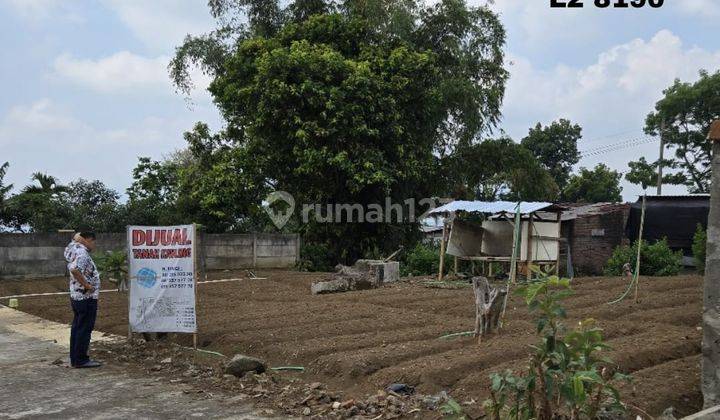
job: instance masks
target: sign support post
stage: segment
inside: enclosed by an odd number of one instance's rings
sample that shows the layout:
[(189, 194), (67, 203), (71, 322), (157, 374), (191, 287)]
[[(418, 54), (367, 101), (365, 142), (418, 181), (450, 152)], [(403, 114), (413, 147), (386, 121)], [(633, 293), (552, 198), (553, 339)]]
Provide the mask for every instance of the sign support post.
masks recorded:
[[(199, 274), (198, 268), (197, 243), (198, 236), (197, 229), (197, 224), (193, 222), (193, 236), (191, 249), (193, 261), (193, 267), (194, 271), (193, 280), (194, 297), (195, 303), (194, 305), (197, 309), (197, 281)], [(198, 337), (197, 318), (197, 311), (195, 308), (196, 323), (195, 327), (195, 331), (193, 334), (193, 348), (197, 350)]]

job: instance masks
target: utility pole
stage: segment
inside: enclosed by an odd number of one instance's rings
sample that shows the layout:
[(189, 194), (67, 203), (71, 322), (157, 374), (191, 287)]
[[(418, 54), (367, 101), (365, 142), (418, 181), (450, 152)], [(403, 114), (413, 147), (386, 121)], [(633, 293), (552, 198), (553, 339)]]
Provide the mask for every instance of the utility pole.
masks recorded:
[(662, 187), (663, 169), (664, 151), (665, 129), (665, 122), (666, 121), (662, 120), (660, 130), (660, 150), (658, 164), (657, 189), (657, 195), (660, 196), (662, 195)]
[(701, 386), (704, 397), (704, 404), (706, 408), (720, 404), (720, 245), (720, 120), (716, 120), (712, 125), (707, 139), (712, 142), (713, 155), (711, 164), (712, 172), (711, 194), (707, 233), (707, 244), (706, 267), (704, 276), (703, 334), (702, 349), (702, 379)]

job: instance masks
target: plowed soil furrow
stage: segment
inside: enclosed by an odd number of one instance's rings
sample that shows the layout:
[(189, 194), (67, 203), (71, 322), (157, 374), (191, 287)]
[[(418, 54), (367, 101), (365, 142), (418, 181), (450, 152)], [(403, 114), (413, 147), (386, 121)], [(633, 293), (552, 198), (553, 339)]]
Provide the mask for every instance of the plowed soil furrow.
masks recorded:
[[(445, 390), (458, 400), (474, 399), (480, 403), (486, 397), (490, 374), (508, 369), (524, 369), (530, 354), (530, 345), (538, 341), (532, 316), (521, 298), (513, 295), (509, 300), (504, 328), (480, 343), (471, 336), (439, 341), (442, 334), (471, 330), (474, 325), (473, 295), (471, 288), (443, 289), (425, 287), (418, 278), (378, 289), (330, 295), (314, 296), (308, 291), (313, 280), (328, 278), (328, 274), (276, 271), (260, 271), (256, 274), (267, 279), (206, 284), (198, 287), (197, 308), (200, 343), (205, 348), (227, 354), (244, 353), (262, 357), (272, 365), (287, 364), (306, 366), (304, 377), (309, 381), (322, 381), (349, 396), (371, 393), (393, 382), (406, 382), (427, 393)], [(612, 350), (607, 353), (619, 370), (633, 374), (635, 383), (621, 387), (628, 401), (656, 415), (672, 404), (680, 415), (699, 409), (699, 357), (701, 336), (702, 278), (693, 275), (669, 278), (640, 277), (640, 303), (630, 296), (618, 304), (607, 305), (626, 290), (627, 281), (618, 277), (585, 278), (573, 280), (574, 295), (564, 303), (570, 317), (565, 323), (571, 329), (580, 319), (595, 318)], [(103, 293), (97, 323), (97, 329), (123, 335), (127, 333), (127, 295), (118, 293)], [(21, 309), (59, 322), (71, 322), (71, 313), (67, 295), (21, 299)], [(62, 291), (68, 286), (65, 278), (47, 280), (0, 282), (0, 295)], [(244, 271), (209, 273), (209, 279), (247, 277)], [(170, 339), (189, 345), (189, 335), (172, 334)]]

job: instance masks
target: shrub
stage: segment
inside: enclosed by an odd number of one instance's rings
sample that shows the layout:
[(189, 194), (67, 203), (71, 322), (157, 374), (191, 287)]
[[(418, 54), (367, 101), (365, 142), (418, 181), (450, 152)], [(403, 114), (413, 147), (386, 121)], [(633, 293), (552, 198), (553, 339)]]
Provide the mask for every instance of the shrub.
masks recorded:
[[(669, 276), (676, 275), (680, 272), (682, 265), (682, 251), (675, 252), (670, 249), (665, 239), (651, 244), (642, 240), (640, 266), (641, 275), (658, 276)], [(638, 244), (637, 241), (630, 246), (624, 245), (616, 247), (604, 270), (605, 275), (623, 275), (623, 264), (630, 263), (634, 273), (636, 264)]]
[(302, 244), (300, 252), (300, 260), (297, 265), (298, 269), (302, 271), (321, 272), (329, 272), (334, 270), (335, 262), (336, 262), (334, 257), (328, 246), (322, 244), (308, 243), (306, 244)]
[(611, 374), (608, 368), (610, 361), (598, 355), (600, 351), (610, 348), (604, 343), (601, 330), (595, 326), (594, 320), (590, 319), (580, 322), (577, 328), (567, 333), (561, 321), (566, 317), (566, 311), (560, 302), (571, 294), (570, 280), (539, 273), (541, 278), (518, 289), (517, 293), (522, 295), (535, 319), (537, 333), (541, 338), (530, 358), (530, 364), (524, 374), (518, 375), (511, 371), (491, 376), (491, 398), (485, 402), (486, 411), (492, 420), (509, 419), (595, 419), (601, 411), (624, 411), (619, 394), (614, 385), (616, 381), (631, 379), (619, 373)]
[(120, 290), (125, 290), (127, 283), (126, 283), (128, 276), (127, 272), (128, 268), (127, 256), (127, 252), (123, 250), (118, 250), (116, 251), (108, 251), (99, 255), (95, 259), (99, 272), (109, 280), (117, 284)]
[(421, 243), (406, 252), (404, 260), (401, 263), (401, 274), (404, 276), (413, 276), (437, 274), (439, 269), (440, 255), (439, 248), (434, 246), (423, 244)]
[(707, 232), (703, 227), (702, 224), (698, 224), (696, 231), (693, 238), (692, 251), (696, 267), (699, 273), (704, 273), (705, 268), (706, 256)]

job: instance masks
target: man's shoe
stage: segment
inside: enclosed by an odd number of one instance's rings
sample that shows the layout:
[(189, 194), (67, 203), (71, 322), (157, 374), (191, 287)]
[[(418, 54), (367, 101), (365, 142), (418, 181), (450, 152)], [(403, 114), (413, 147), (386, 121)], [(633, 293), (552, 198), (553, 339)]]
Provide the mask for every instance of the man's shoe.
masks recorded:
[(91, 360), (79, 365), (75, 365), (74, 368), (93, 368), (102, 366), (102, 363), (92, 360)]

